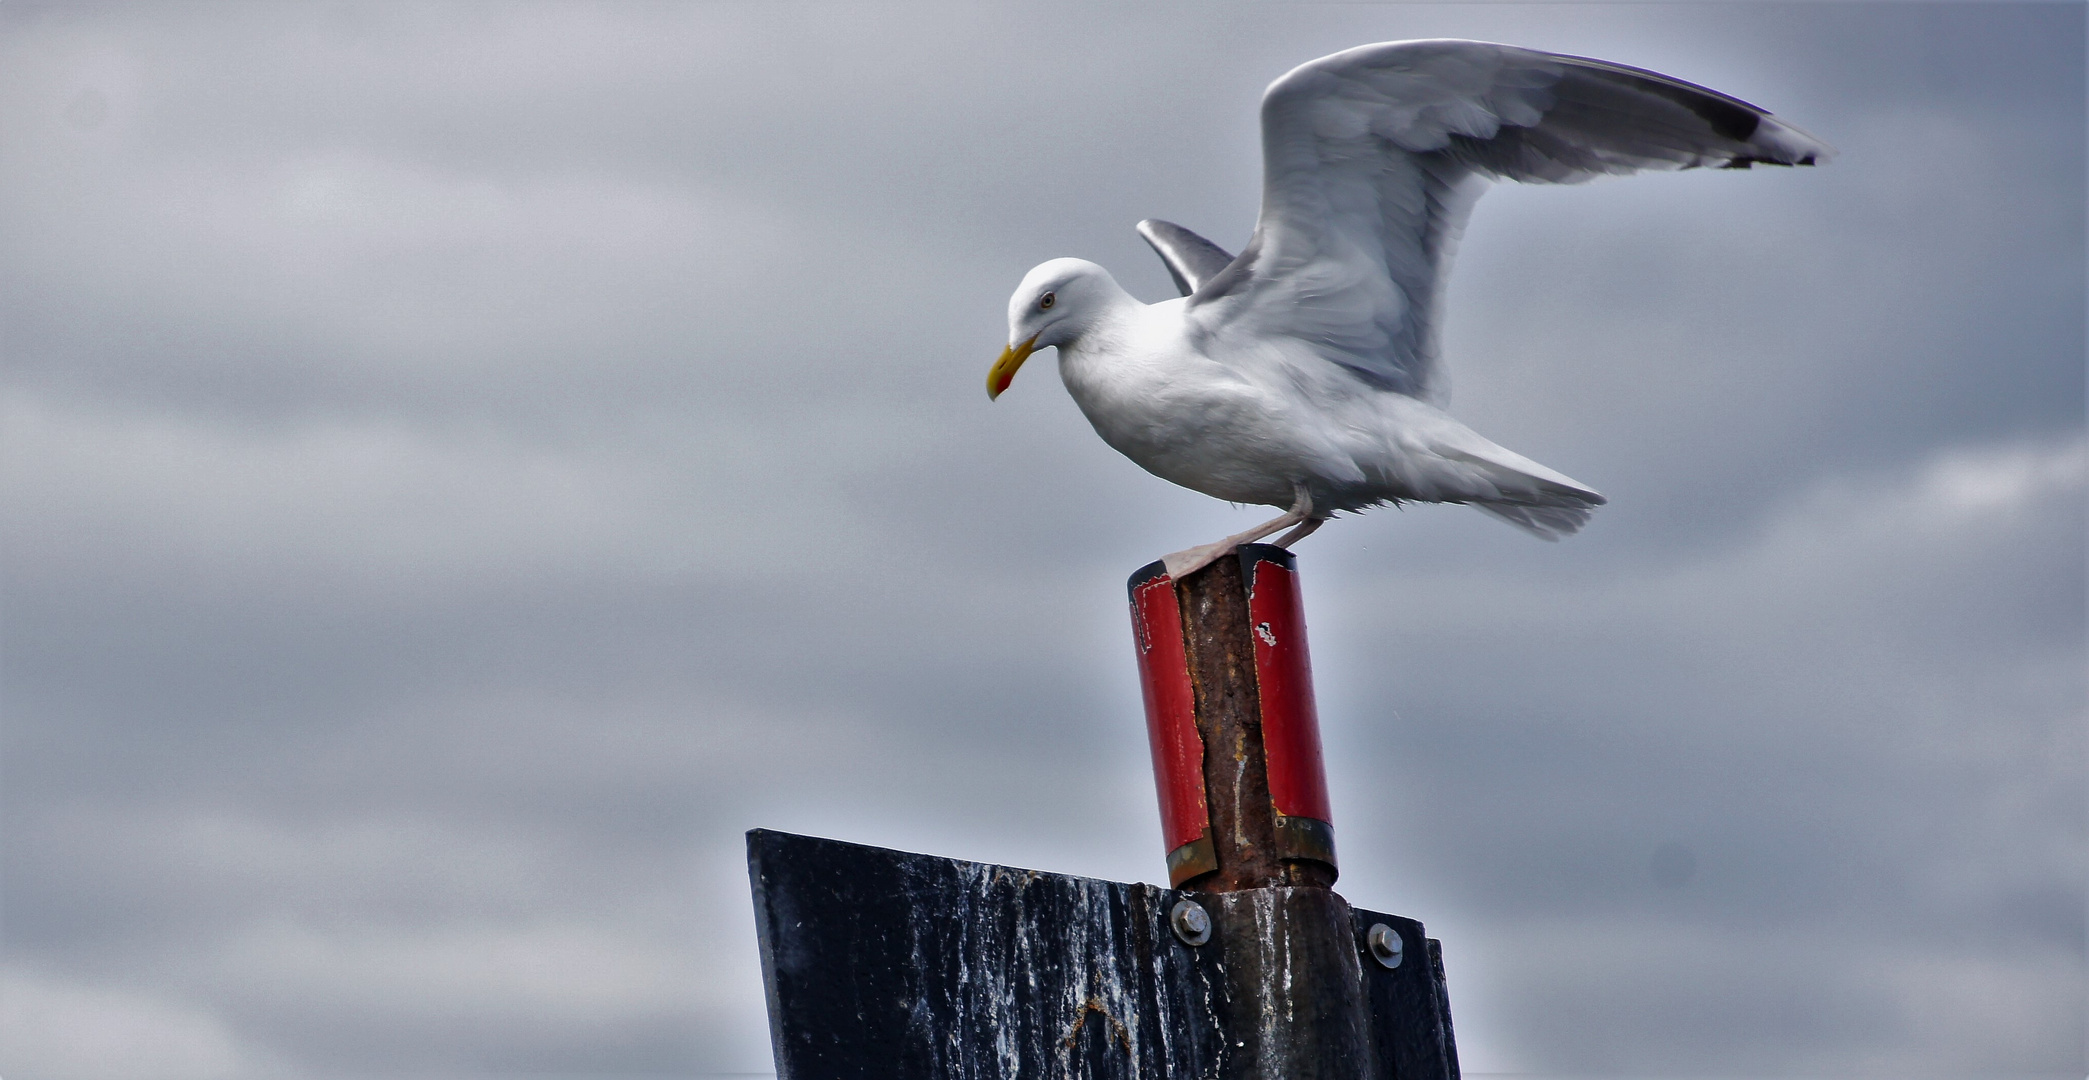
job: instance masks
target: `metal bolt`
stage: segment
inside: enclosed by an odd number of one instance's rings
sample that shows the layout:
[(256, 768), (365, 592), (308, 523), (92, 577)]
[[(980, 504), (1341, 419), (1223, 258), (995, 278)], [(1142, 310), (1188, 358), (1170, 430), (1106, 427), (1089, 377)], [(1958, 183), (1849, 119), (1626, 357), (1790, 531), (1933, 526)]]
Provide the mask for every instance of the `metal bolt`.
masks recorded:
[(1211, 920), (1206, 910), (1194, 900), (1184, 899), (1175, 904), (1170, 913), (1169, 922), (1176, 936), (1185, 943), (1192, 946), (1201, 946), (1210, 940), (1212, 929)]
[(1398, 968), (1403, 960), (1404, 945), (1400, 934), (1387, 924), (1377, 922), (1368, 929), (1366, 940), (1370, 953), (1381, 966), (1389, 970)]

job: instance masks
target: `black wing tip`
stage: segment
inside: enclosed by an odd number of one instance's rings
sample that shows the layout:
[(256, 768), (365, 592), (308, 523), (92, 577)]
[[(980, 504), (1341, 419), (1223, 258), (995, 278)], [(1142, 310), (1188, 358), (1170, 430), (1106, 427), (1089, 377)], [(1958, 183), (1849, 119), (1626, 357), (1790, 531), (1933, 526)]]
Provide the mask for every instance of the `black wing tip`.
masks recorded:
[(1736, 156), (1717, 167), (1727, 169), (1748, 169), (1756, 165), (1762, 165), (1778, 167), (1813, 167), (1820, 163), (1820, 155), (1816, 152), (1809, 152), (1801, 156), (1789, 159), (1749, 155)]
[(1778, 167), (1814, 167), (1826, 160), (1817, 152), (1809, 152), (1801, 156), (1789, 159), (1749, 155), (1743, 155), (1732, 158), (1716, 167), (1727, 169), (1748, 169), (1755, 165), (1762, 165)]
[[(1756, 164), (1783, 166), (1814, 166), (1827, 161), (1834, 151), (1761, 106), (1731, 95), (1653, 70), (1586, 57), (1550, 53), (1555, 59), (1589, 70), (1636, 83), (1641, 90), (1665, 98), (1695, 115), (1720, 137), (1767, 153), (1740, 154), (1718, 167), (1744, 169)], [(1776, 145), (1780, 136), (1815, 145), (1816, 149)]]

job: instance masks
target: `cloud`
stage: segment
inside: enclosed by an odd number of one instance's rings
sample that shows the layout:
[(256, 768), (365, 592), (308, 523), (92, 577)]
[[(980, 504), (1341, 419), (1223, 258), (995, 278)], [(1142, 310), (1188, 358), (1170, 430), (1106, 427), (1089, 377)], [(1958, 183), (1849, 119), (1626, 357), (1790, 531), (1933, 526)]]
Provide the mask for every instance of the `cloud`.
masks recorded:
[(143, 1080), (226, 1080), (239, 1077), (297, 1075), (280, 1071), (282, 1064), (244, 1044), (217, 1017), (188, 1003), (145, 994), (73, 984), (14, 969), (0, 977), (0, 1029), (7, 1043), (6, 1064), (10, 1074), (44, 1080), (86, 1080), (118, 1076)]
[[(1711, 1058), (1729, 1075), (2065, 1075), (2072, 1062), (2065, 1036), (2083, 1027), (2072, 1006), (2082, 992), (2079, 966), (2065, 953), (2025, 950), (2003, 960), (1941, 928), (1920, 951), (1888, 938), (1855, 945), (1845, 934), (1784, 927), (1742, 932), (1679, 921), (1638, 917), (1621, 920), (1537, 920), (1507, 928), (1446, 956), (1456, 996), (1503, 967), (1515, 970), (1516, 997), (1498, 1004), (1514, 1025), (1516, 1048), (1505, 1055), (1492, 1046), (1473, 1071), (1528, 1071), (1539, 1061), (1544, 1071), (1603, 1074), (1626, 1070), (1686, 1075)], [(1615, 971), (1617, 981), (1592, 997), (1586, 972)]]
[(1829, 168), (1635, 177), (1565, 189), (1502, 187), (1480, 204), (1450, 294), (1454, 411), (1494, 439), (1601, 487), (1614, 501), (1571, 543), (1544, 546), (1465, 509), (1417, 507), (1336, 521), (1302, 548), (1348, 896), (1425, 919), (1443, 940), (1470, 1070), (2081, 1069), (2084, 878), (2082, 101), (2082, 11), (2061, 5), (1781, 8), (1702, 6), (1203, 9), (714, 7), (0, 8), (0, 527), (5, 723), (6, 1075), (123, 1074), (122, 1048), (162, 1042), (167, 1075), (762, 1070), (768, 1055), (739, 834), (755, 825), (1119, 879), (1158, 877), (1160, 855), (1120, 587), (1134, 566), (1260, 515), (1165, 486), (1101, 445), (1043, 364), (990, 407), (980, 385), (1023, 268), (1061, 254), (1095, 258), (1148, 300), (1171, 290), (1129, 225), (1159, 214), (1238, 247), (1256, 212), (1255, 95), (1294, 63), (1366, 40), (1442, 34), (1514, 41), (1664, 69), (1767, 104), (1843, 149)]
[[(2085, 977), (2080, 782), (2085, 766), (2081, 522), (2089, 504), (2089, 441), (2068, 438), (1948, 447), (1897, 471), (1830, 477), (1786, 497), (1751, 538), (1651, 572), (1607, 570), (1554, 580), (1386, 573), (1375, 587), (1311, 597), (1319, 623), (1392, 659), (1374, 679), (1346, 655), (1329, 664), (1350, 685), (1322, 688), (1334, 769), (1354, 897), (1411, 895), (1413, 909), (1456, 913), (1432, 930), (1478, 954), (1455, 984), (1483, 1007), (1466, 1029), (1493, 1054), (1475, 1069), (1687, 1070), (1708, 1059), (1739, 1070), (1983, 1069), (2066, 1072), (2084, 1031), (2076, 1003), (2089, 993)], [(1600, 1002), (1585, 998), (1593, 970), (1619, 973)], [(1680, 852), (1691, 862), (1686, 880), (1661, 880)], [(1998, 1027), (1963, 1020), (1993, 1008), (2011, 1017)], [(1360, 597), (1401, 596), (1397, 609), (1372, 611)], [(1935, 950), (1907, 953), (1907, 938), (1935, 934)], [(1583, 1025), (1597, 1011), (1634, 1028)]]

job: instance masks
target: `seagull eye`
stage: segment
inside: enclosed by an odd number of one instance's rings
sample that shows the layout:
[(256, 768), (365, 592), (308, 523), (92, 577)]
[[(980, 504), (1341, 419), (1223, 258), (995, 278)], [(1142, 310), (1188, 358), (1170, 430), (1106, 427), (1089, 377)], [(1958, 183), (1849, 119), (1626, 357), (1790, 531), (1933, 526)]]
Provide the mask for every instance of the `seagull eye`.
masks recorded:
[(1051, 292), (1044, 293), (1039, 301), (1039, 306), (1040, 310), (1049, 309), (1053, 307), (1056, 301), (1055, 293)]

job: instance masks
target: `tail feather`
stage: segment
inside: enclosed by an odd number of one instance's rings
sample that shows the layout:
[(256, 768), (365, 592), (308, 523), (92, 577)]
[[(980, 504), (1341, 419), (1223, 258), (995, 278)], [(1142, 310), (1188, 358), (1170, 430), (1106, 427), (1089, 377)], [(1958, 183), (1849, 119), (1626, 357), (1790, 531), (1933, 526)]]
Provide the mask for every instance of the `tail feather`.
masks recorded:
[(1489, 443), (1445, 453), (1445, 457), (1463, 461), (1478, 470), (1495, 490), (1494, 496), (1464, 499), (1474, 507), (1548, 541), (1556, 541), (1583, 528), (1595, 508), (1608, 501), (1600, 493), (1564, 475), (1503, 448)]
[(1518, 527), (1543, 540), (1555, 542), (1578, 531), (1585, 525), (1592, 515), (1593, 504), (1555, 505), (1538, 506), (1503, 503), (1475, 502), (1470, 506)]

